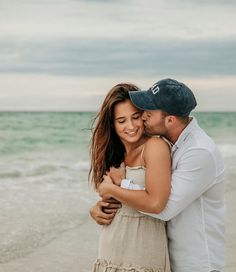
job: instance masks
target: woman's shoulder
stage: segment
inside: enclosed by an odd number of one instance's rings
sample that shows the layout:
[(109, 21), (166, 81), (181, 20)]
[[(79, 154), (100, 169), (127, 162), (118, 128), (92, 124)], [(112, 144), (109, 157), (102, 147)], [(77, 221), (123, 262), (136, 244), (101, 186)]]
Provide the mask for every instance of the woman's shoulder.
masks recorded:
[(152, 152), (156, 150), (158, 148), (159, 152), (161, 150), (170, 152), (172, 146), (170, 142), (164, 137), (160, 135), (156, 135), (154, 136), (150, 136), (146, 141), (144, 147), (144, 152)]
[(148, 138), (145, 143), (143, 148), (142, 155), (143, 161), (145, 166), (145, 168), (149, 161), (162, 160), (163, 158), (167, 158), (170, 157), (171, 150), (169, 145), (168, 144), (162, 137), (163, 136), (156, 136), (152, 137), (148, 137)]
[(154, 135), (152, 136), (148, 136), (146, 141), (145, 144), (146, 145), (169, 145), (170, 143), (166, 138), (160, 135)]

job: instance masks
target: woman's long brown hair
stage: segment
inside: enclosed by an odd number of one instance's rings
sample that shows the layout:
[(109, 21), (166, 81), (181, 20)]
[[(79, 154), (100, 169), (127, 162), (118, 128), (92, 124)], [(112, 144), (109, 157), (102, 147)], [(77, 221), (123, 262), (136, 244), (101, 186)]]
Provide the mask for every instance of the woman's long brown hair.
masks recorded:
[(94, 120), (93, 124), (96, 122), (95, 128), (93, 130), (90, 149), (91, 165), (89, 173), (89, 177), (91, 177), (91, 180), (94, 185), (95, 189), (97, 189), (98, 185), (102, 182), (103, 176), (106, 172), (112, 166), (118, 167), (124, 160), (125, 150), (124, 146), (120, 139), (116, 133), (114, 127), (114, 106), (118, 103), (123, 102), (130, 99), (128, 92), (131, 91), (138, 91), (139, 89), (135, 85), (126, 83), (122, 83), (113, 87), (108, 93), (103, 103), (99, 112)]

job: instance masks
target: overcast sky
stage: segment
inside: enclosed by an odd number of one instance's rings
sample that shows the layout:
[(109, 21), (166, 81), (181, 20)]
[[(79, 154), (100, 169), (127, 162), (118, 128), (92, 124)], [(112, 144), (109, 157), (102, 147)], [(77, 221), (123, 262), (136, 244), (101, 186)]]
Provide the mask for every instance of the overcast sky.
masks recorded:
[(219, 110), (236, 111), (236, 1), (223, 0), (86, 0), (0, 0), (0, 110), (59, 110), (66, 111), (89, 110), (97, 110), (105, 95), (113, 85), (122, 82), (133, 82), (143, 89), (149, 88), (154, 82), (167, 77), (174, 78), (187, 84), (196, 95), (199, 104), (196, 110), (203, 111)]

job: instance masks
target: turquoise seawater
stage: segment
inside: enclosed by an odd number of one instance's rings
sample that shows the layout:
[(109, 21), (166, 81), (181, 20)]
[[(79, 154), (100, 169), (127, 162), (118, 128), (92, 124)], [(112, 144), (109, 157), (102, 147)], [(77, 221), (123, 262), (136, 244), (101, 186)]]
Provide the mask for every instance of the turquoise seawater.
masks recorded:
[[(83, 223), (88, 216), (89, 207), (94, 203), (97, 197), (88, 182), (89, 156), (88, 148), (91, 135), (91, 123), (96, 113), (77, 112), (73, 113), (35, 112), (1, 112), (0, 117), (0, 204), (1, 208), (0, 215), (0, 272), (2, 263), (7, 263), (21, 257), (25, 258), (39, 248), (49, 243), (66, 231), (76, 228)], [(219, 146), (225, 159), (228, 173), (234, 177), (236, 176), (234, 168), (236, 161), (236, 112), (222, 113), (201, 113), (193, 113), (200, 124)]]
[[(94, 113), (79, 112), (75, 113), (66, 113), (60, 112), (56, 113), (52, 112), (27, 112), (23, 113), (15, 112), (2, 112), (0, 115), (0, 155), (19, 154), (22, 153), (51, 150), (77, 149), (81, 152), (77, 156), (84, 156), (87, 151), (91, 134), (91, 122), (96, 114)], [(217, 143), (224, 144), (235, 144), (236, 126), (236, 112), (227, 112), (223, 113), (219, 112), (200, 112), (192, 114), (197, 118), (200, 125)]]
[(95, 115), (95, 113), (63, 113), (59, 112), (57, 113), (49, 112), (51, 113), (37, 112), (2, 112), (0, 115), (0, 155), (16, 154), (16, 155), (20, 153), (41, 150), (75, 148), (81, 148), (84, 152), (88, 145), (91, 128), (91, 121)]
[(195, 112), (197, 113), (193, 113), (193, 114), (197, 119), (200, 126), (214, 139), (216, 143), (221, 144), (232, 144), (232, 145), (236, 144), (236, 112)]

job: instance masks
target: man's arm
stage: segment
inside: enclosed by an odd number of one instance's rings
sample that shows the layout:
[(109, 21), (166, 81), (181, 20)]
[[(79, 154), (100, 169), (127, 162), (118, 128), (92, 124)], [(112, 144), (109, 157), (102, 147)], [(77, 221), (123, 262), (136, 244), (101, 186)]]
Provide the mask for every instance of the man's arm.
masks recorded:
[(112, 221), (115, 215), (117, 210), (121, 207), (121, 203), (111, 199), (109, 202), (101, 200), (96, 203), (90, 210), (90, 214), (93, 219), (100, 225), (109, 225)]
[[(157, 214), (144, 213), (151, 216), (157, 218), (167, 221), (171, 219), (182, 211), (208, 189), (215, 177), (215, 173), (216, 171), (214, 161), (210, 153), (203, 149), (191, 149), (183, 155), (178, 164), (178, 168), (173, 170), (172, 176), (171, 187), (171, 193), (166, 206), (162, 212)], [(124, 188), (137, 190), (142, 188), (137, 185), (133, 183), (136, 181), (130, 182), (128, 188), (126, 182), (122, 182), (122, 187)]]

